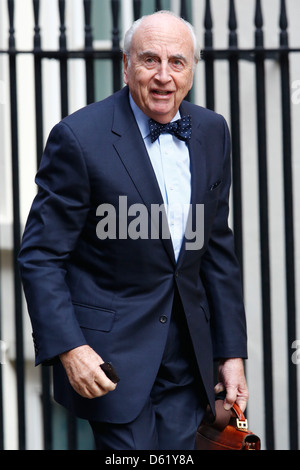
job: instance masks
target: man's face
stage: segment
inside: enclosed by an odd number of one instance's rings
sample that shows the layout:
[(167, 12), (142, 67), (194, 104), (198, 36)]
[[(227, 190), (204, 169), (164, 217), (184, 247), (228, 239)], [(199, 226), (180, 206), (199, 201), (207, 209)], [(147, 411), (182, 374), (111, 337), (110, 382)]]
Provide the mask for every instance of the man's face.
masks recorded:
[(129, 58), (124, 55), (124, 82), (128, 85), (134, 101), (147, 116), (163, 124), (170, 122), (177, 112), (181, 103), (191, 88), (193, 83), (194, 47), (192, 37), (186, 26), (179, 19), (163, 15), (146, 19), (138, 29), (133, 38)]

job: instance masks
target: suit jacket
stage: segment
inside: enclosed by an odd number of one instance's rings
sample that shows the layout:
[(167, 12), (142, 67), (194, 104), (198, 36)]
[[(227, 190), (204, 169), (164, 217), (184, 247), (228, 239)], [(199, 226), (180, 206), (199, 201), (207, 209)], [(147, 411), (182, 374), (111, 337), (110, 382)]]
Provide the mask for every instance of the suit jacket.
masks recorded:
[[(230, 185), (230, 137), (225, 121), (219, 114), (183, 101), (180, 110), (182, 115), (191, 114), (193, 124), (192, 138), (189, 144), (192, 188), (191, 204), (194, 211), (197, 204), (204, 204), (204, 244), (199, 250), (187, 250), (184, 242), (176, 264), (171, 240), (161, 236), (144, 239), (99, 239), (96, 234), (98, 206), (105, 203), (114, 206), (119, 218), (119, 196), (127, 196), (128, 206), (137, 203), (144, 204), (151, 211), (151, 204), (164, 204), (152, 166), (129, 103), (128, 88), (124, 89), (103, 101), (88, 106), (66, 118), (51, 131), (36, 179), (38, 193), (33, 203), (26, 226), (19, 258), (21, 273), (33, 330), (37, 364), (54, 364), (54, 387), (56, 400), (83, 418), (113, 422), (128, 422), (135, 418), (143, 407), (153, 385), (162, 357), (167, 337), (175, 285), (181, 298), (200, 372), (209, 402), (214, 410), (213, 373), (213, 358), (246, 357), (246, 329), (239, 268), (234, 252), (233, 235), (228, 226), (228, 200)], [(121, 379), (115, 391), (103, 397), (92, 400), (85, 399), (76, 394), (70, 386), (60, 361), (56, 359), (60, 353), (87, 343), (98, 352), (105, 361), (111, 361), (115, 366)]]

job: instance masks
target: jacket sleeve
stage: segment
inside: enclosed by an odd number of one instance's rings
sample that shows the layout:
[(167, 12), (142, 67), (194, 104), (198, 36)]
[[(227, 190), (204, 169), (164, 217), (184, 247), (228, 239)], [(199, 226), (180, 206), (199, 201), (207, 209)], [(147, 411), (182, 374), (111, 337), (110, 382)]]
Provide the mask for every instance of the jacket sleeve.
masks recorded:
[(207, 250), (202, 259), (201, 268), (201, 277), (207, 294), (211, 315), (211, 326), (214, 356), (215, 359), (236, 357), (247, 358), (247, 342), (246, 323), (242, 291), (242, 287), (239, 264), (235, 255), (234, 240), (232, 232), (228, 225), (229, 205), (229, 194), (231, 183), (230, 137), (228, 128), (224, 119), (224, 130), (223, 177), (218, 204), (217, 212), (212, 229)]
[(36, 365), (40, 363), (46, 363), (66, 351), (86, 343), (76, 319), (72, 305), (69, 291), (65, 281), (66, 270), (65, 264), (76, 243), (85, 221), (89, 208), (89, 183), (87, 171), (82, 151), (72, 131), (65, 123), (61, 122), (51, 132), (42, 158), (41, 165), (36, 177), (38, 192), (33, 202), (25, 229), (19, 255), (19, 265), (32, 326), (36, 357)]

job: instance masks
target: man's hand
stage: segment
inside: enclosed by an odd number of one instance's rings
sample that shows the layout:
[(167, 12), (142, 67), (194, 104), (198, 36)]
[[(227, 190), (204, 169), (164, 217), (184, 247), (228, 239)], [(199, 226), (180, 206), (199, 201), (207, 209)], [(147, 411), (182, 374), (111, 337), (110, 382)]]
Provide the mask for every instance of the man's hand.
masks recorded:
[(109, 392), (115, 390), (116, 386), (113, 382), (110, 381), (100, 367), (100, 365), (104, 362), (100, 356), (91, 348), (87, 345), (83, 345), (60, 355), (60, 359), (65, 369), (71, 385), (77, 393), (83, 397), (90, 399), (103, 396)]
[(243, 360), (240, 358), (231, 358), (220, 361), (219, 368), (219, 383), (215, 387), (215, 393), (217, 394), (225, 390), (226, 390), (226, 397), (224, 401), (224, 408), (228, 410), (232, 407), (235, 402), (243, 412), (245, 411), (249, 395), (246, 381), (244, 371)]

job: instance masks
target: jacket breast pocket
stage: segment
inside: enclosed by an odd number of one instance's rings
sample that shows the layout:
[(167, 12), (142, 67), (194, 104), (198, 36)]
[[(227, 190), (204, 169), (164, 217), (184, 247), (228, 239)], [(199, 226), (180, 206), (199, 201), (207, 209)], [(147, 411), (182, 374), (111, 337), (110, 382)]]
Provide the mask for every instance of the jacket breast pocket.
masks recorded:
[(205, 194), (205, 201), (208, 202), (216, 200), (219, 198), (220, 191), (222, 186), (222, 180), (218, 180), (218, 181), (209, 187), (209, 189)]
[(74, 306), (76, 317), (81, 328), (109, 332), (112, 328), (114, 322), (115, 316), (115, 311), (98, 307), (85, 305), (73, 302)]
[(209, 191), (214, 191), (221, 185), (222, 181), (223, 180), (217, 180), (216, 182), (209, 187)]

